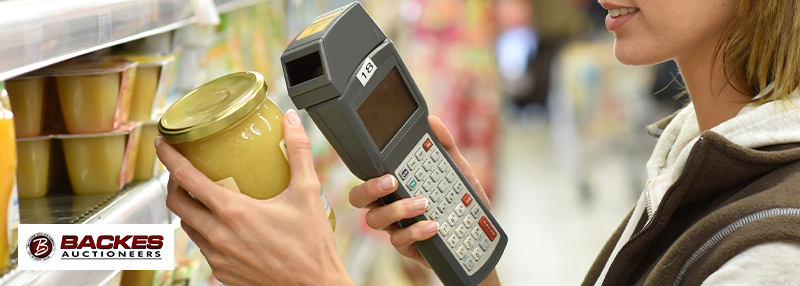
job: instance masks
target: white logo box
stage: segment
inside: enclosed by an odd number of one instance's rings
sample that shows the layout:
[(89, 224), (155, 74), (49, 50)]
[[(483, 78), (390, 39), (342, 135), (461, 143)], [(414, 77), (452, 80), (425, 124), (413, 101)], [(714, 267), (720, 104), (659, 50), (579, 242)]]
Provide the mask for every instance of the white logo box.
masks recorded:
[[(78, 225), (60, 224), (20, 224), (18, 232), (18, 269), (25, 270), (174, 270), (174, 226), (170, 224), (82, 224)], [(48, 240), (52, 240), (52, 250), (50, 245)]]

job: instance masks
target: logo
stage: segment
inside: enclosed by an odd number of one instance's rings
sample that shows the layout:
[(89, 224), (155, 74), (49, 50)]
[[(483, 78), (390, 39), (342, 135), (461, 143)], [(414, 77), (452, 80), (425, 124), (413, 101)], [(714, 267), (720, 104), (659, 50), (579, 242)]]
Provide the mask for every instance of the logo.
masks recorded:
[(39, 261), (45, 261), (49, 259), (54, 255), (55, 251), (54, 246), (55, 244), (53, 238), (48, 234), (43, 232), (39, 232), (34, 234), (28, 239), (27, 244), (27, 251), (32, 260)]
[(18, 235), (20, 247), (17, 255), (18, 261), (17, 269), (24, 270), (174, 270), (174, 244), (175, 226), (171, 224), (112, 224), (94, 225), (20, 224)]

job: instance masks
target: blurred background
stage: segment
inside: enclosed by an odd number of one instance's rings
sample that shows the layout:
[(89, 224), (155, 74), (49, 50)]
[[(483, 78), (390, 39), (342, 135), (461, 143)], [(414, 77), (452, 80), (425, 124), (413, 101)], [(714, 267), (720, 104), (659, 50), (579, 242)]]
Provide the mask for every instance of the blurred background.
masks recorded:
[[(644, 127), (679, 109), (685, 102), (676, 65), (672, 62), (646, 67), (624, 66), (613, 55), (614, 36), (603, 26), (607, 12), (594, 0), (363, 0), (363, 5), (397, 47), (433, 113), (444, 121), (490, 198), (495, 218), (508, 234), (509, 243), (497, 269), (504, 285), (578, 285), (609, 236), (633, 206), (646, 180), (644, 165), (656, 141), (645, 133)], [(203, 18), (202, 8), (190, 7), (174, 12), (194, 20), (136, 40), (120, 40), (82, 57), (93, 57), (121, 50), (175, 56), (168, 80), (167, 104), (208, 80), (236, 71), (254, 70), (264, 74), (269, 83), (268, 96), (285, 111), (293, 106), (287, 95), (279, 58), (287, 44), (318, 15), (350, 2), (346, 0), (250, 0), (246, 1), (191, 1), (229, 4), (219, 6), (219, 22), (212, 16)], [(357, 285), (441, 285), (431, 271), (396, 254), (385, 233), (369, 229), (364, 222), (365, 211), (355, 209), (347, 203), (349, 189), (360, 182), (349, 171), (306, 115), (303, 119), (311, 139), (318, 174), (337, 218), (336, 236), (339, 255)], [(176, 264), (183, 272), (155, 275), (163, 280), (182, 281), (189, 285), (217, 285), (196, 247), (189, 242), (176, 250)], [(33, 50), (42, 55), (60, 44), (40, 39), (69, 32), (52, 28), (47, 35), (25, 34), (25, 42), (40, 43)], [(20, 74), (0, 63), (1, 81)], [(147, 0), (163, 6), (165, 0)], [(61, 56), (59, 60), (71, 58), (79, 54)], [(109, 198), (96, 205), (102, 208)]]

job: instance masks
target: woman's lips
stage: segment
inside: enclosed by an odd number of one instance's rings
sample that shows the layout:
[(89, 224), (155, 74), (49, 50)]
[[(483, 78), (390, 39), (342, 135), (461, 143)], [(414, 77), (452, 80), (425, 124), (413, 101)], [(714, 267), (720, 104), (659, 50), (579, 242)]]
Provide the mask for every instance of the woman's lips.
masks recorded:
[[(627, 11), (623, 11), (620, 14), (620, 10), (627, 8), (617, 9), (609, 10), (609, 13), (605, 19), (605, 24), (608, 30), (612, 32), (620, 28), (624, 25), (637, 14), (639, 13), (639, 10), (634, 8), (636, 10), (631, 12), (629, 7)], [(623, 15), (621, 14), (627, 12), (627, 13)], [(611, 16), (615, 14), (617, 16)]]

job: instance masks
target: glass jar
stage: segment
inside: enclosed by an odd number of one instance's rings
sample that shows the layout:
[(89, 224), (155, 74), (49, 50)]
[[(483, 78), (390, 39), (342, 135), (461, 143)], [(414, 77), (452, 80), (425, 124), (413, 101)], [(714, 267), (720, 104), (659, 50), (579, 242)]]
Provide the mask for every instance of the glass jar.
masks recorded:
[[(286, 158), (281, 148), (283, 137), (283, 113), (266, 95), (267, 87), (263, 77), (257, 72), (239, 72), (220, 77), (202, 85), (184, 96), (169, 107), (159, 122), (159, 130), (164, 139), (170, 143), (198, 169), (211, 179), (224, 187), (247, 195), (257, 199), (268, 199), (276, 196), (287, 188), (290, 178), (290, 169)], [(335, 216), (323, 194), (321, 193), (324, 206), (332, 228), (335, 228)]]

